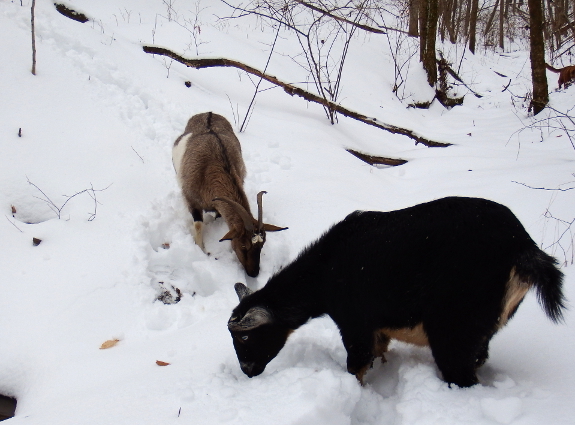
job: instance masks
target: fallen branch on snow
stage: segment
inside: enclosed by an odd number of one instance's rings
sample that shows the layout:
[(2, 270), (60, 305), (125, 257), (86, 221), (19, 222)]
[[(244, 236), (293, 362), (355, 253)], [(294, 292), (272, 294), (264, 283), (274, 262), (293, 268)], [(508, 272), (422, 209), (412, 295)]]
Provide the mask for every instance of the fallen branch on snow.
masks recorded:
[(420, 143), (430, 147), (446, 147), (451, 145), (450, 143), (438, 142), (422, 137), (411, 130), (379, 122), (376, 118), (372, 118), (347, 109), (340, 105), (297, 87), (287, 83), (283, 82), (275, 77), (264, 73), (250, 66), (237, 61), (224, 58), (211, 58), (189, 59), (183, 57), (167, 49), (153, 46), (143, 46), (144, 53), (155, 54), (169, 57), (189, 67), (192, 67), (197, 69), (215, 67), (233, 67), (259, 77), (275, 85), (283, 88), (285, 92), (291, 95), (296, 95), (312, 102), (320, 104), (340, 114), (395, 134), (400, 134), (408, 137), (415, 141), (416, 145)]
[(403, 165), (409, 161), (402, 159), (397, 159), (366, 154), (356, 151), (352, 149), (346, 149), (346, 151), (368, 164), (373, 166), (378, 165), (396, 166)]

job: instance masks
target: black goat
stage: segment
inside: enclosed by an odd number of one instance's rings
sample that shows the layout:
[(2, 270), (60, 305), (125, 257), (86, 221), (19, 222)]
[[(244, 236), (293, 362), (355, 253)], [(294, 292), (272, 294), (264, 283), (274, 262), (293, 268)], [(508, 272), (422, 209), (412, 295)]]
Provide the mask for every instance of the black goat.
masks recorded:
[(420, 345), (429, 345), (437, 365), (447, 383), (467, 387), (477, 383), (476, 369), (487, 360), (489, 339), (512, 317), (528, 290), (534, 286), (538, 292), (538, 298), (548, 317), (555, 322), (561, 321), (565, 302), (562, 292), (562, 273), (557, 268), (555, 259), (539, 249), (518, 220), (507, 207), (485, 199), (448, 197), (393, 212), (356, 211), (335, 225), (315, 242), (301, 252), (297, 259), (273, 276), (262, 289), (253, 293), (240, 282), (235, 285), (240, 301), (227, 323), (242, 370), (250, 377), (259, 375), (283, 347), (290, 333), (312, 318), (328, 314), (338, 326), (347, 352), (347, 370), (361, 381), (375, 357), (383, 357), (391, 338)]

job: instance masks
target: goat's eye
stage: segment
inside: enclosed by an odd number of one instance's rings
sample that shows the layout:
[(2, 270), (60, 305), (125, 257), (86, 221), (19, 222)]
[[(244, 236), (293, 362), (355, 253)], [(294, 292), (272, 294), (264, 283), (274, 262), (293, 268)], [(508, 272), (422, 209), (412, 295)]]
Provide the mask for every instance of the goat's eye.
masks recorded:
[(243, 335), (242, 337), (241, 335), (241, 338), (243, 341), (247, 341), (248, 340), (248, 336), (247, 335)]

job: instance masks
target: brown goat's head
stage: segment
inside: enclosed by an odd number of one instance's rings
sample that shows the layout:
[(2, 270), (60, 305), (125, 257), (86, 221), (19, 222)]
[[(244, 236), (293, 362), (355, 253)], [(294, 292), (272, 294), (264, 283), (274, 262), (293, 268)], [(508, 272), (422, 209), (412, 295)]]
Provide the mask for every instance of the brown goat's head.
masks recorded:
[(225, 198), (216, 198), (212, 201), (222, 201), (227, 203), (232, 206), (235, 212), (242, 220), (243, 226), (241, 229), (235, 228), (229, 230), (228, 232), (220, 241), (230, 240), (234, 251), (249, 277), (255, 277), (259, 274), (260, 254), (266, 240), (266, 231), (274, 232), (287, 229), (287, 227), (280, 227), (264, 223), (262, 217), (262, 197), (265, 191), (260, 191), (257, 196), (258, 212), (258, 220), (254, 219), (250, 213), (245, 208), (235, 201)]

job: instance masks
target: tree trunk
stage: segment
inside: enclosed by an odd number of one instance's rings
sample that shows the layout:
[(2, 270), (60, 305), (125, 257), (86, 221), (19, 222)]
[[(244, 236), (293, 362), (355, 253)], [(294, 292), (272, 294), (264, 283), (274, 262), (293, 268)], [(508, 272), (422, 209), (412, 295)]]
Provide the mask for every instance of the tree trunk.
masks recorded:
[(414, 37), (418, 37), (419, 35), (418, 29), (419, 9), (419, 0), (410, 0), (409, 5), (409, 20), (408, 35)]
[(427, 26), (428, 4), (428, 0), (418, 0), (419, 6), (418, 14), (419, 26), (420, 48), (420, 62), (424, 63), (425, 55), (425, 51), (427, 44)]
[(32, 47), (32, 66), (31, 73), (36, 76), (36, 55), (35, 34), (35, 0), (32, 0), (31, 11), (31, 25)]
[(438, 9), (438, 14), (441, 18), (438, 22), (438, 34), (440, 39), (442, 43), (445, 41), (445, 35), (447, 28), (445, 17), (445, 10), (448, 6), (448, 4), (449, 0), (443, 0), (441, 4)]
[(478, 4), (479, 0), (469, 0), (472, 2), (471, 9), (471, 13), (469, 23), (469, 49), (473, 54), (475, 53), (476, 41), (477, 22), (478, 12)]
[[(471, 8), (472, 0), (465, 0), (465, 11), (461, 6), (458, 11), (459, 15), (459, 19), (457, 20), (459, 27), (459, 31), (462, 32), (464, 38), (468, 39), (469, 37), (470, 20), (471, 12)], [(462, 16), (463, 12), (464, 14), (463, 18)]]
[(438, 0), (420, 0), (420, 14), (419, 18), (420, 26), (420, 59), (427, 74), (428, 82), (431, 87), (435, 87), (437, 80), (437, 70), (435, 46), (436, 42), (438, 15)]
[(456, 17), (458, 11), (461, 17), (461, 8), (462, 6), (458, 0), (453, 0), (452, 7), (450, 11), (449, 10), (450, 16), (450, 27), (449, 29), (450, 41), (453, 45), (457, 42), (459, 27), (459, 23)]
[[(559, 48), (560, 44), (558, 41), (555, 47), (553, 38), (555, 34), (556, 26), (556, 22), (554, 16), (552, 5), (550, 1), (546, 1), (547, 9), (547, 15), (546, 23), (548, 24), (543, 27), (543, 32), (544, 40), (547, 40), (549, 44), (548, 45), (552, 52)], [(545, 19), (545, 6), (543, 6), (543, 19)]]
[(494, 8), (489, 17), (484, 31), (484, 36), (488, 36), (487, 35), (491, 29), (492, 24), (495, 16), (495, 14), (497, 11), (501, 0), (497, 0), (494, 6)]
[(455, 43), (455, 32), (453, 16), (453, 12), (457, 7), (457, 0), (443, 0), (440, 4), (441, 9), (440, 13), (442, 25), (442, 32), (441, 37), (443, 42), (445, 35), (446, 31), (450, 42), (453, 44)]
[(541, 0), (528, 0), (529, 13), (530, 17), (530, 53), (533, 88), (533, 95), (532, 104), (534, 115), (536, 115), (543, 110), (549, 101), (545, 62), (545, 52), (543, 32), (543, 12)]
[(501, 0), (500, 10), (499, 15), (499, 46), (502, 51), (504, 48), (504, 23), (506, 7), (507, 2), (505, 0)]

